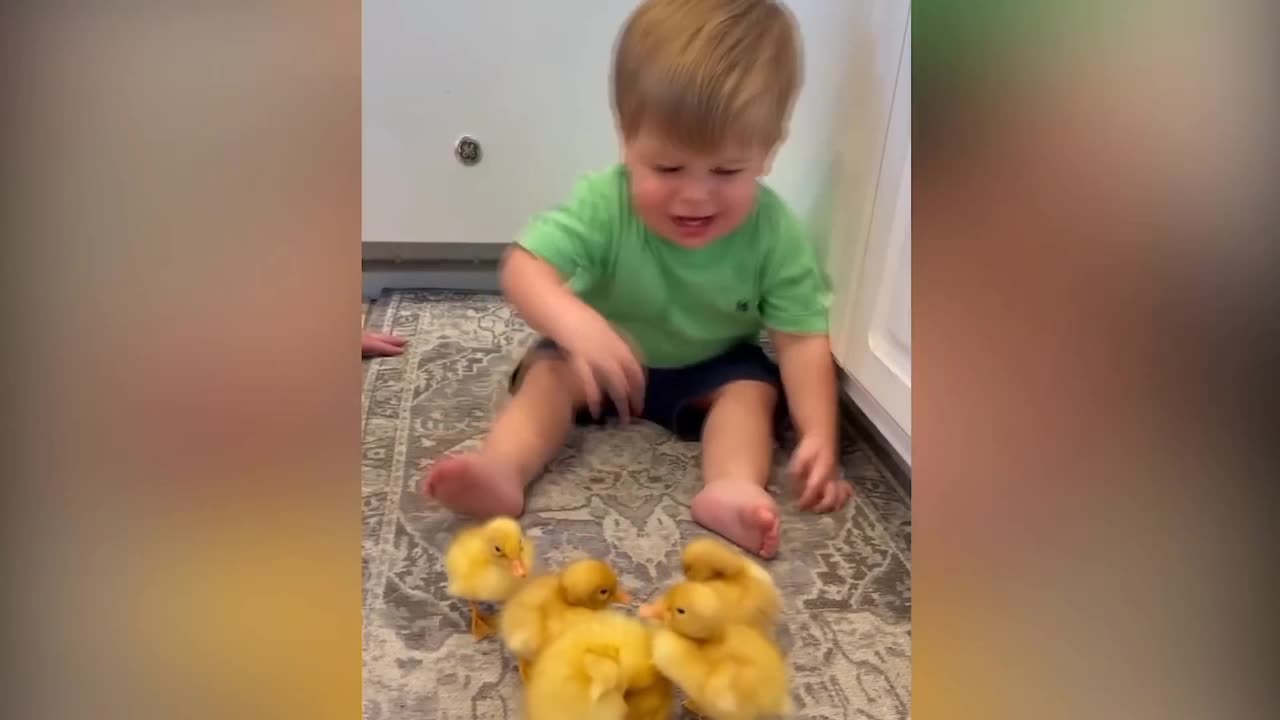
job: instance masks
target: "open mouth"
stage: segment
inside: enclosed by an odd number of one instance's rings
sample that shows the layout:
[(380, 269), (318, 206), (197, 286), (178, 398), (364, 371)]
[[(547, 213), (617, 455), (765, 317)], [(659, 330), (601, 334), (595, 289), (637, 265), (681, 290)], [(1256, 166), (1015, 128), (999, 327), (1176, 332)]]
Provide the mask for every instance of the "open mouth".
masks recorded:
[(687, 229), (700, 229), (708, 227), (714, 219), (715, 215), (697, 216), (690, 216), (678, 215), (673, 217), (674, 223), (679, 227)]

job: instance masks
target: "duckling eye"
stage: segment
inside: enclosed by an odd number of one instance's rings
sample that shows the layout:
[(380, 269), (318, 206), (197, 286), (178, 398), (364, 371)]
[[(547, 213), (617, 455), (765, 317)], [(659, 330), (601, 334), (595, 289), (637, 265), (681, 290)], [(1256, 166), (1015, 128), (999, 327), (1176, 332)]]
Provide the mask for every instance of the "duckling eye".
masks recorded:
[(494, 548), (495, 553), (500, 555), (502, 554), (502, 550), (500, 546), (495, 545)]
[(607, 588), (601, 588), (598, 593), (602, 596), (606, 596), (610, 593), (609, 592)]
[(685, 614), (685, 609), (681, 608), (676, 608), (676, 612), (681, 615)]

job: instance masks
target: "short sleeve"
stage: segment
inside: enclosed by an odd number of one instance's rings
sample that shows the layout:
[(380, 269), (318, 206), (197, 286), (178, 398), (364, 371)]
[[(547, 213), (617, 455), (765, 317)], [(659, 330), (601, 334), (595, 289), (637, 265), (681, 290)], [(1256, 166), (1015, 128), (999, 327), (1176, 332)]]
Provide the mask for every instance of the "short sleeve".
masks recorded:
[(778, 217), (771, 237), (764, 237), (768, 249), (763, 269), (762, 294), (761, 303), (763, 322), (768, 329), (792, 334), (824, 334), (828, 332), (829, 287), (815, 249), (800, 221), (779, 202)]
[(585, 178), (577, 183), (569, 201), (535, 216), (524, 229), (516, 242), (519, 246), (555, 267), (565, 281), (578, 288), (588, 286), (599, 276), (605, 263), (609, 244), (616, 233), (618, 184), (615, 170)]

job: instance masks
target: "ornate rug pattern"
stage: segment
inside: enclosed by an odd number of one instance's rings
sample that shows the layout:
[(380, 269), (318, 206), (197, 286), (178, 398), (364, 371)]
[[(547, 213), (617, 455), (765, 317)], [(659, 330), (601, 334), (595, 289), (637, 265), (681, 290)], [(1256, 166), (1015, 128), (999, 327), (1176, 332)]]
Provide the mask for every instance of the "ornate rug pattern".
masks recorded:
[[(363, 398), (364, 717), (368, 720), (514, 719), (521, 717), (518, 674), (497, 640), (472, 641), (465, 607), (445, 595), (441, 553), (462, 523), (416, 491), (423, 468), (445, 453), (477, 444), (506, 396), (507, 377), (533, 335), (506, 304), (494, 296), (418, 291), (388, 291), (369, 309), (368, 328), (394, 332), (410, 339), (404, 356), (366, 361)], [(858, 493), (841, 513), (819, 516), (796, 511), (776, 480), (770, 485), (783, 510), (782, 551), (768, 566), (785, 596), (779, 635), (792, 669), (796, 718), (893, 720), (910, 717), (911, 503), (860, 438), (849, 438), (843, 452), (844, 469)], [(601, 556), (617, 569), (623, 584), (643, 602), (680, 575), (679, 551), (686, 541), (707, 532), (690, 521), (689, 504), (699, 485), (699, 445), (681, 442), (653, 425), (576, 430), (568, 447), (531, 488), (522, 522), (537, 545), (541, 563), (557, 566), (583, 555)]]

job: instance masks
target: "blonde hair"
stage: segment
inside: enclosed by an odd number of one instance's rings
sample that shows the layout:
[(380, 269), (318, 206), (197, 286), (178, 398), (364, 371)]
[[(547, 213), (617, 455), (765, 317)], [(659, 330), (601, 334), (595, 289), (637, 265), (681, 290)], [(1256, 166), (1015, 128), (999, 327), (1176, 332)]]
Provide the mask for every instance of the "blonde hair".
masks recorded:
[(615, 47), (612, 82), (614, 112), (624, 138), (631, 139), (646, 126), (683, 147), (700, 152), (716, 152), (728, 141), (742, 142), (770, 151), (783, 139), (792, 104), (800, 88), (802, 72), (799, 34), (790, 11), (774, 0), (646, 0), (629, 16)]

